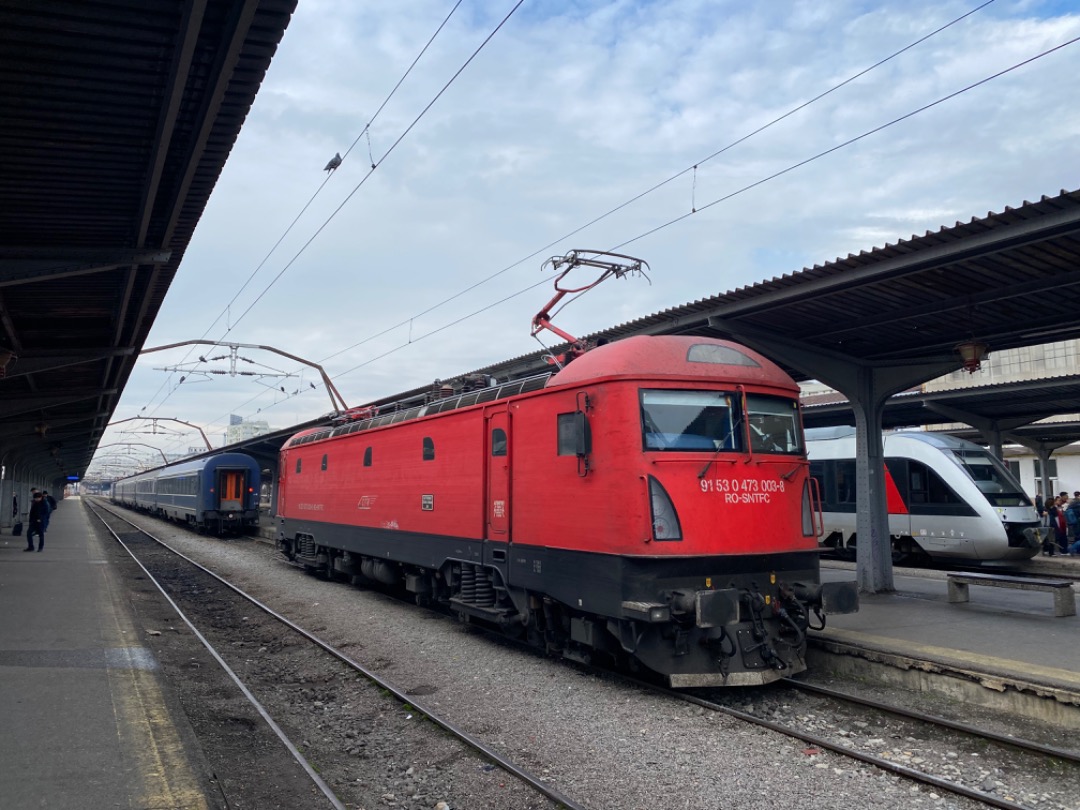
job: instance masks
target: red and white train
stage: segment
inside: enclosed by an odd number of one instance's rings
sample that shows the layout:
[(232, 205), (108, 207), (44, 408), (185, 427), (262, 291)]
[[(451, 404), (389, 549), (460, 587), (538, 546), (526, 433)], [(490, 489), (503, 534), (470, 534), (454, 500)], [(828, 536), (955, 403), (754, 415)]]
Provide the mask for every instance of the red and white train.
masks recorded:
[(279, 546), (289, 558), (333, 576), (365, 578), (404, 588), (421, 601), (438, 600), (466, 619), (490, 623), (578, 661), (602, 655), (659, 672), (674, 687), (763, 684), (804, 670), (809, 615), (857, 611), (855, 582), (820, 583), (818, 541), (821, 523), (809, 475), (796, 384), (767, 358), (731, 342), (684, 336), (638, 336), (586, 351), (556, 373), (475, 390), (390, 412), (354, 414), (354, 421), (297, 434), (282, 447), (278, 498)]

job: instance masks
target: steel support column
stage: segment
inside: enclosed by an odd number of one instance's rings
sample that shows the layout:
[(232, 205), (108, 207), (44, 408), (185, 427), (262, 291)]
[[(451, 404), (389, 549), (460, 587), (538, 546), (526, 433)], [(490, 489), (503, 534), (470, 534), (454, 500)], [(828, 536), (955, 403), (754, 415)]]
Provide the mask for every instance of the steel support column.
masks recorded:
[(764, 331), (721, 319), (710, 317), (710, 324), (729, 332), (735, 338), (768, 356), (777, 359), (844, 394), (852, 404), (856, 425), (857, 584), (861, 593), (876, 593), (894, 590), (891, 539), (887, 513), (882, 425), (883, 404), (890, 396), (955, 370), (960, 364), (959, 358), (951, 359), (935, 356), (905, 363), (870, 365), (842, 353), (810, 349), (805, 345), (778, 338)]

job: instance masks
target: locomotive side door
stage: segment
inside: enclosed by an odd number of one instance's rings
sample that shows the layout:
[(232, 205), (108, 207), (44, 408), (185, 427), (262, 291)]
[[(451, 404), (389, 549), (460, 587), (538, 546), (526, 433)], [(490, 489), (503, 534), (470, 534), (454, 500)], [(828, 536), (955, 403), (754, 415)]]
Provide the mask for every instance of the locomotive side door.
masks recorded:
[(509, 413), (505, 410), (485, 413), (486, 443), (485, 539), (488, 543), (488, 551), (485, 555), (485, 561), (503, 567), (507, 559), (507, 549), (502, 544), (511, 542), (511, 485), (510, 470), (511, 458)]

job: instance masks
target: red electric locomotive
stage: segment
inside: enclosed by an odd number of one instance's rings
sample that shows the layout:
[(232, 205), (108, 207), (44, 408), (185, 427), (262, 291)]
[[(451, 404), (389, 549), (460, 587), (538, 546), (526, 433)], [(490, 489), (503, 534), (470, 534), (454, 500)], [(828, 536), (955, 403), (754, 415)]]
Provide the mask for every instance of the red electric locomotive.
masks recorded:
[(281, 450), (279, 546), (289, 558), (334, 575), (364, 577), (404, 588), (421, 600), (439, 600), (463, 617), (503, 627), (573, 659), (587, 660), (599, 653), (659, 672), (674, 687), (763, 684), (804, 670), (808, 616), (857, 610), (854, 582), (820, 584), (817, 535), (820, 524), (802, 434), (797, 385), (764, 356), (730, 342), (685, 336), (640, 336), (593, 348), (552, 375), (529, 378), (293, 436)]

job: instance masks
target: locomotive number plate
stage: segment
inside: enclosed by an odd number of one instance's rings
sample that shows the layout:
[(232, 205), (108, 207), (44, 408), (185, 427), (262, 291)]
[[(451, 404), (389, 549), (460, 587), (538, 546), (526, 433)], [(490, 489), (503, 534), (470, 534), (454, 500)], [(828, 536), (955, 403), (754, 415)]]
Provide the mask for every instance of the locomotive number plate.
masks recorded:
[(433, 511), (434, 507), (434, 494), (422, 494), (422, 511)]

